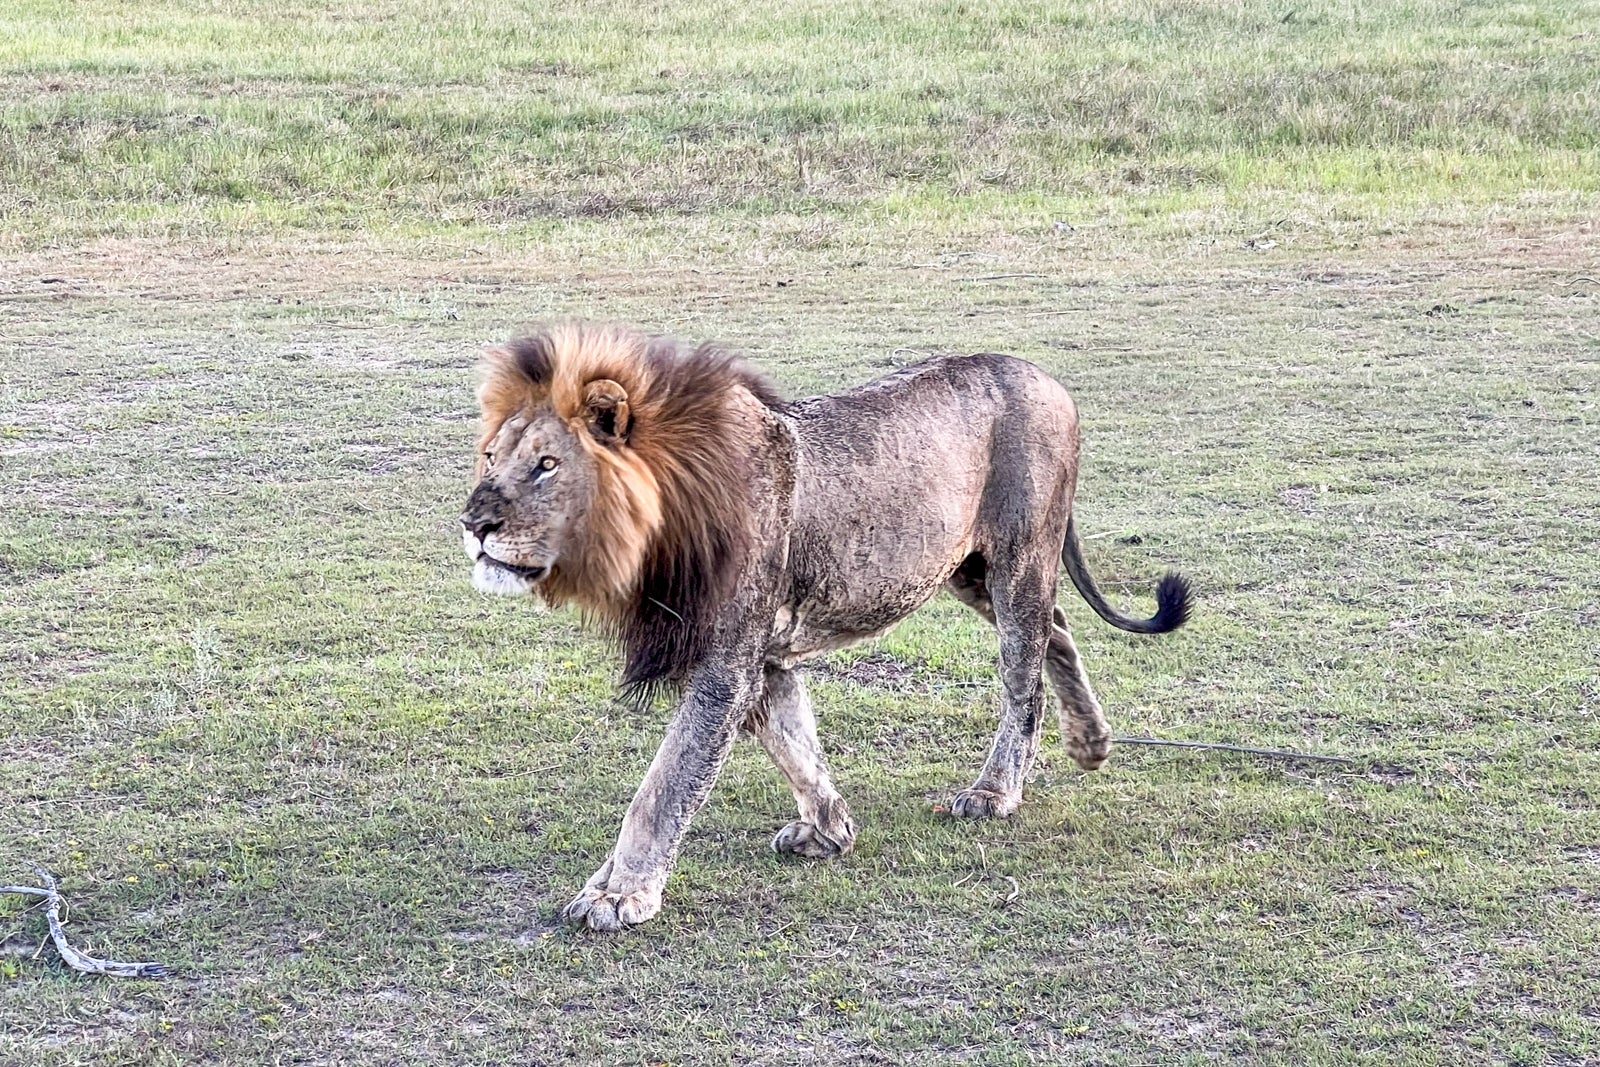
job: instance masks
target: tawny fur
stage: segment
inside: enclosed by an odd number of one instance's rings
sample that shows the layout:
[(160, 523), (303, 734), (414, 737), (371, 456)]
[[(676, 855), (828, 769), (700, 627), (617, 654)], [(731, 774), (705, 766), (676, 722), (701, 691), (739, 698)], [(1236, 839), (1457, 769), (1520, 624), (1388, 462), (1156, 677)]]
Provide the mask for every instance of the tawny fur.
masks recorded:
[(1131, 618), (1107, 603), (1088, 570), (1072, 516), (1080, 450), (1077, 407), (1064, 388), (1032, 364), (996, 353), (929, 360), (843, 393), (781, 403), (759, 377), (729, 355), (610, 327), (565, 325), (491, 351), (481, 397), (486, 425), (480, 451), (494, 451), (462, 513), (463, 539), (480, 590), (574, 603), (613, 629), (625, 650), (624, 686), (639, 695), (664, 685), (681, 691), (681, 703), (623, 821), (615, 848), (563, 914), (598, 930), (614, 930), (656, 915), (688, 822), (705, 801), (741, 727), (755, 732), (789, 782), (800, 817), (772, 838), (775, 851), (818, 859), (846, 855), (855, 845), (855, 823), (828, 773), (801, 671), (808, 660), (886, 631), (946, 588), (999, 632), (1000, 723), (978, 780), (952, 797), (948, 809), (958, 817), (1007, 816), (1017, 810), (1044, 732), (1047, 691), (1055, 696), (1068, 751), (1085, 770), (1100, 766), (1110, 753), (1111, 733), (1055, 599), (1061, 567), (1100, 618), (1127, 631), (1156, 634), (1180, 627), (1189, 612), (1188, 584), (1171, 573), (1157, 585), (1154, 616)]
[[(617, 326), (567, 323), (487, 352), (479, 395), (484, 421), (477, 476), (484, 477), (482, 453), (510, 417), (548, 407), (566, 423), (575, 440), (595, 464), (596, 476), (585, 519), (539, 590), (552, 605), (573, 604), (620, 635), (630, 657), (623, 684), (636, 688), (677, 681), (692, 656), (702, 650), (718, 608), (728, 595), (752, 535), (748, 513), (747, 437), (761, 430), (735, 411), (741, 397), (754, 396), (775, 408), (780, 402), (766, 381), (739, 360), (707, 345), (692, 349)], [(598, 439), (589, 427), (597, 389), (604, 401), (625, 398), (613, 408), (627, 431), (611, 441)]]

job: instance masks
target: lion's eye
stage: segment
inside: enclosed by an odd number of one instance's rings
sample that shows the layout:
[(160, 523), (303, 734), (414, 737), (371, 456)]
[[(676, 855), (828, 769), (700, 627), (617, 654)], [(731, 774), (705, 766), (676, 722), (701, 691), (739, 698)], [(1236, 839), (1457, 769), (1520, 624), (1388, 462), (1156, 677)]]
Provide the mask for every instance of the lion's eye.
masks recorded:
[(546, 456), (540, 460), (538, 466), (541, 471), (547, 472), (553, 470), (558, 465), (558, 461), (555, 457)]
[(491, 451), (485, 451), (483, 454), (486, 465), (492, 467), (494, 463), (494, 453)]

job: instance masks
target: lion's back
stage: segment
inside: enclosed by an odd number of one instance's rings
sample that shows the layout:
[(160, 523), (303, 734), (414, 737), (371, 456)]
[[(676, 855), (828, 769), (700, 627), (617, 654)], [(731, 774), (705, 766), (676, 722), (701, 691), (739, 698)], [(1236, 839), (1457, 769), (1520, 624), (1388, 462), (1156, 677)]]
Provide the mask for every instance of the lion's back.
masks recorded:
[(982, 486), (966, 476), (979, 474), (995, 460), (1072, 462), (1076, 459), (1077, 412), (1067, 390), (1035, 365), (1008, 355), (986, 354), (937, 358), (917, 363), (841, 393), (806, 398), (789, 403), (785, 409), (798, 438), (803, 462), (814, 474), (854, 484), (875, 499), (881, 492), (868, 490), (867, 483), (880, 484), (882, 492), (914, 496), (923, 485), (949, 495)]

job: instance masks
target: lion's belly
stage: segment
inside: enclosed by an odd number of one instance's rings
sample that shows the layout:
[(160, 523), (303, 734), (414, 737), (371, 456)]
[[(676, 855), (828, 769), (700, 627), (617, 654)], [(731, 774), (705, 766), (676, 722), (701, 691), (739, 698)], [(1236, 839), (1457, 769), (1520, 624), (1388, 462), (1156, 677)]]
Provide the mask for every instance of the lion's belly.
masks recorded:
[(933, 522), (908, 528), (891, 524), (848, 529), (825, 545), (811, 544), (823, 550), (799, 562), (798, 573), (812, 579), (801, 583), (795, 600), (777, 611), (767, 659), (788, 669), (813, 657), (880, 636), (933, 597), (972, 548), (970, 523), (952, 521), (964, 517), (932, 515)]
[(787, 669), (821, 655), (881, 636), (934, 595), (943, 583), (936, 582), (916, 595), (907, 595), (889, 611), (884, 600), (873, 604), (871, 612), (841, 617), (835, 606), (803, 605), (798, 608), (781, 608), (775, 619), (773, 638), (767, 654), (768, 661)]

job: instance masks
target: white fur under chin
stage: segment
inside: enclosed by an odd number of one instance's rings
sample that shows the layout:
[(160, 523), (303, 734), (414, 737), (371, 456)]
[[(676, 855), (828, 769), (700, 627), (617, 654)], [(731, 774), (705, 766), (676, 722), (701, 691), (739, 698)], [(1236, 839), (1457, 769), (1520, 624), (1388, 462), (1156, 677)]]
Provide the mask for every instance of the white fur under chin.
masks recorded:
[(484, 593), (502, 596), (528, 596), (534, 594), (535, 584), (523, 577), (482, 559), (478, 559), (474, 565), (472, 579), (474, 587)]
[(493, 595), (513, 597), (532, 597), (541, 611), (548, 607), (539, 589), (538, 584), (479, 557), (484, 549), (483, 543), (469, 532), (463, 531), (463, 547), (470, 559), (474, 561), (472, 580), (474, 587), (481, 592)]

